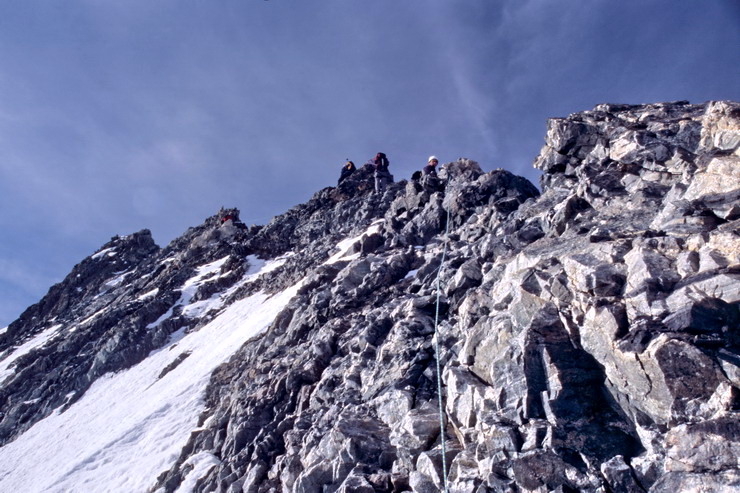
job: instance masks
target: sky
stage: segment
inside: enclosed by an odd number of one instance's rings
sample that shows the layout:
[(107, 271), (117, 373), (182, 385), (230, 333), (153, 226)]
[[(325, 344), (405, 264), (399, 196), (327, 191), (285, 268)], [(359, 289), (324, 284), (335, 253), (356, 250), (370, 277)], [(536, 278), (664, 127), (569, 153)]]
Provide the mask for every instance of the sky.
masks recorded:
[(740, 100), (740, 4), (735, 0), (588, 0), (218, 0), (120, 0), (6, 0), (0, 3), (0, 328), (10, 323), (83, 259), (113, 237), (149, 228), (160, 247), (224, 207), (238, 207), (246, 224), (262, 224), (335, 182), (347, 157), (360, 165), (380, 151), (387, 153), (396, 179), (406, 179), (434, 153), (444, 163), (464, 156), (478, 161), (486, 172), (501, 167), (538, 183), (539, 174), (531, 165), (543, 144), (547, 119), (589, 109), (604, 102), (633, 104), (680, 100)]

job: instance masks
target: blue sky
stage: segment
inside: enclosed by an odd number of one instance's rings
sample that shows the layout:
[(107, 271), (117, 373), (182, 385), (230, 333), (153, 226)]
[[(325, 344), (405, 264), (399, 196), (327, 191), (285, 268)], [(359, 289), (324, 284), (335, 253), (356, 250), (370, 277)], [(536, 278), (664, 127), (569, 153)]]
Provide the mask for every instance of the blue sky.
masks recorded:
[(247, 0), (194, 1), (6, 0), (0, 7), (0, 328), (14, 319), (84, 258), (113, 236), (150, 228), (161, 246), (224, 206), (240, 208), (245, 222), (261, 224), (334, 182), (346, 157), (360, 164), (380, 150), (388, 154), (396, 179), (406, 178), (434, 153), (443, 161), (469, 156), (488, 170), (502, 167), (538, 183), (538, 173), (530, 166), (543, 142), (546, 119), (592, 108), (602, 102), (643, 103), (687, 99), (695, 103), (719, 99), (740, 100), (740, 5), (737, 1), (563, 0)]

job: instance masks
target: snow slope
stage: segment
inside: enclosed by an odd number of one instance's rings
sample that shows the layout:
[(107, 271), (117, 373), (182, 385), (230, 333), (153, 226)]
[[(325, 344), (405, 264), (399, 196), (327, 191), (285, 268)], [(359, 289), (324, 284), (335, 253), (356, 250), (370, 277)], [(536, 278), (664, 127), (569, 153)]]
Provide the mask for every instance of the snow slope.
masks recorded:
[[(212, 371), (231, 356), (244, 342), (263, 331), (296, 293), (299, 284), (270, 297), (261, 292), (234, 303), (213, 320), (196, 332), (172, 340), (167, 346), (154, 352), (141, 363), (125, 371), (99, 378), (80, 400), (63, 413), (56, 413), (39, 422), (14, 441), (0, 449), (0, 491), (47, 492), (143, 492), (149, 490), (160, 473), (172, 465), (196, 425), (198, 416), (203, 410), (203, 395)], [(246, 282), (276, 267), (273, 262), (265, 264), (259, 272), (250, 274)], [(202, 472), (215, 463), (210, 457), (198, 470)], [(41, 336), (33, 343), (43, 343)], [(198, 273), (202, 280), (205, 270)]]

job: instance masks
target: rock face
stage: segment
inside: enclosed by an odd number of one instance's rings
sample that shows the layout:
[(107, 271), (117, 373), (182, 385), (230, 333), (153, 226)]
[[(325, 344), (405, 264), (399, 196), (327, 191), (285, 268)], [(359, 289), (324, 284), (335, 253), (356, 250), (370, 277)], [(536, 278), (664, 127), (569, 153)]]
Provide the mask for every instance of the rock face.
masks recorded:
[[(7, 358), (28, 339), (47, 330), (59, 335), (15, 360), (0, 389), (0, 439), (8, 443), (51, 412), (72, 404), (101, 375), (137, 364), (178, 330), (195, 331), (230, 303), (258, 290), (277, 292), (300, 281), (300, 290), (263, 334), (247, 343), (212, 374), (199, 424), (175, 462), (152, 485), (153, 492), (178, 490), (238, 492), (432, 492), (444, 489), (442, 442), (445, 446), (449, 491), (477, 493), (508, 491), (737, 491), (740, 479), (740, 105), (729, 101), (694, 105), (678, 102), (641, 106), (606, 105), (549, 122), (546, 141), (534, 165), (543, 172), (540, 193), (529, 181), (502, 170), (484, 173), (475, 162), (463, 159), (445, 165), (438, 179), (394, 183), (380, 195), (373, 192), (371, 173), (363, 169), (261, 227), (244, 228), (234, 210), (222, 211), (161, 250), (146, 231), (112, 241), (75, 268), (68, 278), (0, 335), (0, 349)], [(254, 283), (239, 284), (251, 261), (287, 255), (284, 265)], [(184, 309), (184, 300), (203, 299), (225, 290), (230, 294), (211, 310), (197, 313)], [(435, 348), (438, 343), (446, 429), (440, 433)], [(212, 265), (194, 288), (185, 281)], [(195, 457), (210, 457), (209, 467), (197, 467)]]

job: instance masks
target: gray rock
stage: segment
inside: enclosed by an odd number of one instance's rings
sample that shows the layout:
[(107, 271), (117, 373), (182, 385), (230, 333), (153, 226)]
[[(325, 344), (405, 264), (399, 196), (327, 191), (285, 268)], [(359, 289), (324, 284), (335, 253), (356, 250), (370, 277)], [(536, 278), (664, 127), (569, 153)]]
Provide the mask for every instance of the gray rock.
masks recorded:
[(666, 470), (670, 472), (683, 472), (698, 473), (732, 471), (737, 471), (740, 466), (740, 422), (734, 417), (724, 417), (693, 424), (684, 424), (671, 429), (666, 436)]
[(740, 487), (740, 474), (737, 470), (733, 470), (716, 474), (712, 474), (673, 472), (665, 473), (648, 491), (652, 493), (684, 491), (710, 491), (714, 493), (735, 493)]
[(612, 490), (628, 493), (640, 493), (645, 491), (636, 481), (631, 469), (624, 461), (623, 456), (616, 456), (601, 465), (601, 471), (606, 479), (607, 483)]

